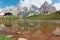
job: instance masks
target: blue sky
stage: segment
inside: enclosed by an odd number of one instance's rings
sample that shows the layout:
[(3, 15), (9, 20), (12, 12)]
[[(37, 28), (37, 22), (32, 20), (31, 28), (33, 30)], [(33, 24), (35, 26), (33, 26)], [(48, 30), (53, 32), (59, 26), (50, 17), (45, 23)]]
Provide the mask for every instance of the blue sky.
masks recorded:
[[(59, 10), (60, 8), (59, 9), (60, 5), (60, 0), (25, 0), (24, 3), (22, 1), (23, 5), (27, 5), (28, 4), (29, 5), (29, 1), (32, 1), (30, 3), (31, 3), (38, 6), (38, 5), (42, 4), (43, 2), (43, 1), (47, 1), (48, 3), (53, 5), (54, 6)], [(8, 6), (17, 6), (17, 3), (18, 5), (21, 0), (0, 0), (0, 8), (5, 8), (6, 6), (10, 7)], [(33, 3), (33, 1), (34, 1), (34, 2)], [(39, 3), (39, 1), (40, 1), (40, 2)], [(41, 3), (41, 2), (42, 2), (42, 3)]]
[(19, 0), (0, 0), (0, 8), (4, 8), (6, 6), (12, 6), (10, 5), (16, 6), (19, 2)]
[(60, 0), (52, 0), (53, 5), (55, 3), (60, 3)]

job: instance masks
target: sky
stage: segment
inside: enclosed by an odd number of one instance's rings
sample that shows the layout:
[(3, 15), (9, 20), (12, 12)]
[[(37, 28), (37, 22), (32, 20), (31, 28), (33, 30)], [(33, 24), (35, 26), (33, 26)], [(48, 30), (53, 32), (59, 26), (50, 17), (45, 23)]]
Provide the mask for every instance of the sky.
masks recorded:
[(57, 10), (60, 10), (60, 0), (0, 0), (0, 10), (3, 8), (13, 8), (19, 4), (23, 6), (29, 7), (31, 4), (38, 6), (36, 7), (41, 7), (42, 4), (46, 1), (51, 5), (55, 7), (56, 7)]

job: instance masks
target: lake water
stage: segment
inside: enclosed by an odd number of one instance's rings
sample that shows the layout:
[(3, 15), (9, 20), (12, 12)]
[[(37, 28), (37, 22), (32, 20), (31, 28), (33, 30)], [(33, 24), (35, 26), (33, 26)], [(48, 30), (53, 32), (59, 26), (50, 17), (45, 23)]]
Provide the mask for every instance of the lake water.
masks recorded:
[(0, 21), (0, 35), (3, 36), (8, 36), (12, 35), (12, 38), (11, 36), (12, 40), (18, 40), (20, 38), (24, 38), (28, 40), (60, 40), (60, 20), (4, 20)]
[(42, 33), (47, 33), (51, 32), (57, 28), (58, 27), (60, 27), (60, 20), (20, 20), (16, 21), (12, 21), (0, 22), (0, 30), (8, 31), (11, 32), (24, 31), (28, 31), (32, 33), (38, 30), (41, 30)]

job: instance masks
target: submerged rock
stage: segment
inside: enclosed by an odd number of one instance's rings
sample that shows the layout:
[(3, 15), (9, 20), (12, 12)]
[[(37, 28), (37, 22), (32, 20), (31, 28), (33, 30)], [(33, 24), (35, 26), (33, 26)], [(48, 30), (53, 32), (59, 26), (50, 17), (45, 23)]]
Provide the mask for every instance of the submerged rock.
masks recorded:
[(51, 33), (56, 36), (60, 36), (60, 27), (58, 27)]
[(29, 39), (22, 38), (18, 38), (18, 40), (27, 40)]
[(10, 38), (14, 36), (15, 35), (8, 35), (5, 37), (10, 37)]
[(39, 30), (37, 30), (33, 35), (33, 37), (39, 37), (41, 35), (41, 31)]

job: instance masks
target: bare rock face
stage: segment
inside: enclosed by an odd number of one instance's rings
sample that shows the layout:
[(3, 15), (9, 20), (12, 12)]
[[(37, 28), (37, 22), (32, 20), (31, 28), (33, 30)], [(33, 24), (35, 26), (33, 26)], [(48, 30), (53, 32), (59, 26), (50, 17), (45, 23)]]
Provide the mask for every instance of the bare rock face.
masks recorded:
[(14, 14), (13, 15), (17, 16), (20, 11), (20, 5), (18, 5), (10, 12)]
[(41, 7), (39, 10), (40, 10), (40, 14), (48, 14), (52, 13), (56, 11), (56, 8), (48, 4), (49, 3), (45, 1), (45, 2)]
[(17, 16), (21, 18), (25, 17), (29, 14), (28, 9), (27, 7), (21, 7), (21, 9)]

